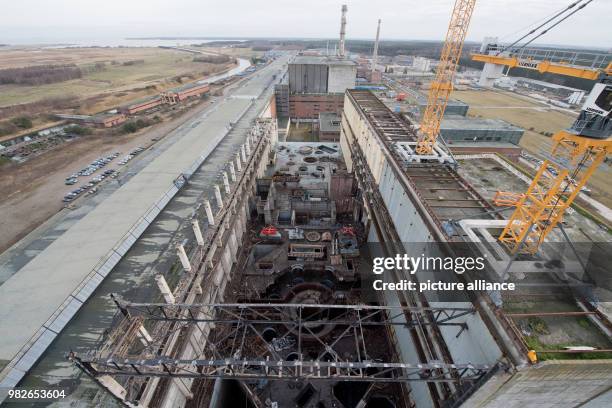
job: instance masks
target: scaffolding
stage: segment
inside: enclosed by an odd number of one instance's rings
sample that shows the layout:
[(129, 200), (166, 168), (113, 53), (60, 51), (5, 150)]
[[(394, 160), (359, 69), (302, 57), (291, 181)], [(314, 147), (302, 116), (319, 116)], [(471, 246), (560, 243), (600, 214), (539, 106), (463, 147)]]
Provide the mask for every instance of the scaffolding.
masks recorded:
[[(453, 383), (462, 389), (474, 384), (498, 367), (484, 364), (457, 364), (434, 361), (427, 363), (405, 363), (392, 353), (384, 353), (386, 358), (381, 358), (381, 345), (367, 342), (368, 336), (392, 330), (394, 326), (415, 327), (425, 324), (439, 326), (457, 326), (461, 331), (467, 329), (465, 322), (458, 318), (476, 313), (473, 307), (452, 308), (323, 304), (265, 303), (197, 304), (133, 303), (115, 299), (120, 313), (114, 329), (97, 350), (82, 354), (73, 353), (68, 357), (75, 365), (117, 397), (106, 385), (109, 376), (119, 383), (133, 385), (133, 389), (125, 391), (123, 401), (137, 401), (138, 392), (148, 377), (175, 379), (229, 379), (242, 380), (358, 381), (374, 383), (399, 383), (409, 381), (424, 381), (434, 383)], [(201, 334), (199, 358), (181, 359), (164, 353), (164, 345), (177, 334), (190, 342), (193, 332)], [(144, 327), (152, 327), (161, 322), (166, 329), (149, 335)], [(320, 352), (316, 358), (307, 352), (308, 345), (314, 345)], [(424, 313), (430, 317), (425, 321), (420, 318)], [(347, 352), (347, 343), (352, 348)]]

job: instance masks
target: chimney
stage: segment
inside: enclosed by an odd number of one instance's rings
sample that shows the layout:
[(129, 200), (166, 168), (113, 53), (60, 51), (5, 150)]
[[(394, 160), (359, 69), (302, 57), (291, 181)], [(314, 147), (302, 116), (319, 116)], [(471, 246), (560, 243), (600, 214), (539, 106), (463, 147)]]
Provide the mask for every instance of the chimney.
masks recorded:
[(340, 39), (339, 44), (338, 55), (341, 59), (345, 57), (345, 45), (346, 23), (346, 13), (348, 9), (346, 5), (342, 5), (341, 12), (342, 12), (341, 17), (341, 22)]
[(377, 62), (379, 41), (381, 23), (381, 19), (379, 19), (378, 22), (376, 36), (373, 53), (372, 60), (372, 71), (375, 71)]

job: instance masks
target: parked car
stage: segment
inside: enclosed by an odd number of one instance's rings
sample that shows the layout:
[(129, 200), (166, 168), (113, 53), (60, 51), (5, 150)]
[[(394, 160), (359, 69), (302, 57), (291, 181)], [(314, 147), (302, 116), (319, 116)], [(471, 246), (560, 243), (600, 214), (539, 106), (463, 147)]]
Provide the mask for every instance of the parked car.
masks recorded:
[(75, 178), (70, 178), (65, 181), (65, 185), (73, 185), (77, 183), (77, 179)]

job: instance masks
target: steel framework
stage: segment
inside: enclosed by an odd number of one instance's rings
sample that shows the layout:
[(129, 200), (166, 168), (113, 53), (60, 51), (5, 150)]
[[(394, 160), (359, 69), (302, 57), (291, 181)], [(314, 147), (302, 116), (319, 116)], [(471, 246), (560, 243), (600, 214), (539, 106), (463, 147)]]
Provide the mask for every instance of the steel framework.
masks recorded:
[(612, 66), (611, 55), (608, 53), (590, 53), (560, 50), (529, 48), (522, 48), (517, 52), (511, 51), (500, 54), (501, 48), (493, 46), (489, 46), (485, 53), (472, 53), (472, 60), (481, 62), (507, 66), (509, 69), (514, 67), (536, 70), (541, 73), (549, 73), (593, 80), (597, 80), (604, 72), (612, 76)]
[[(459, 334), (468, 327), (460, 317), (475, 313), (474, 308), (426, 308), (391, 306), (295, 304), (167, 304), (129, 303), (118, 300), (117, 303), (124, 317), (114, 332), (118, 334), (107, 339), (99, 349), (82, 355), (72, 354), (68, 358), (94, 379), (102, 376), (123, 377), (155, 377), (249, 379), (290, 380), (317, 380), (391, 382), (413, 381), (473, 383), (495, 367), (484, 364), (459, 364), (432, 362), (425, 364), (384, 360), (384, 346), (368, 343), (369, 336), (380, 334), (380, 329), (391, 329), (396, 326), (411, 327), (424, 323), (417, 321), (419, 315), (430, 314), (429, 324), (459, 327)], [(159, 353), (166, 337), (173, 335), (176, 330), (194, 329), (203, 333), (205, 325), (210, 328), (209, 334), (202, 336), (200, 357), (195, 359), (178, 359)], [(144, 341), (138, 334), (141, 328), (156, 322), (170, 322), (174, 328)], [(320, 351), (317, 358), (306, 357), (308, 349), (312, 350), (313, 346)]]
[[(565, 211), (570, 205), (596, 169), (603, 161), (612, 148), (612, 141), (592, 139), (572, 134), (566, 131), (561, 131), (553, 136), (553, 143), (552, 155), (557, 163), (547, 160), (540, 167), (525, 194), (516, 195), (516, 208), (499, 238), (499, 240), (509, 248), (512, 253), (520, 252), (534, 254), (549, 233), (560, 222)], [(499, 198), (512, 193), (500, 192)]]
[(453, 86), (453, 80), (462, 50), (476, 0), (456, 0), (435, 77), (431, 85), (426, 109), (421, 122), (421, 130), (415, 152), (420, 155), (428, 155), (432, 153), (439, 131), (440, 126)]

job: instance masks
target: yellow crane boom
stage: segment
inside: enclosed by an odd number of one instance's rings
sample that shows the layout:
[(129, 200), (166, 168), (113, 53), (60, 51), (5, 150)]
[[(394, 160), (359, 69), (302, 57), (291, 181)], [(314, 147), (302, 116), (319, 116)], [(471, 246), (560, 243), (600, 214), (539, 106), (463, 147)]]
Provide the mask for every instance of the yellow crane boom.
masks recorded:
[(579, 117), (569, 130), (561, 130), (553, 136), (552, 160), (545, 160), (540, 167), (525, 193), (515, 193), (498, 191), (493, 201), (497, 206), (515, 206), (516, 208), (498, 239), (509, 248), (511, 252), (536, 253), (546, 237), (561, 221), (564, 213), (571, 204), (597, 168), (612, 151), (612, 140), (610, 136), (612, 125), (610, 115), (612, 99), (612, 62), (608, 62), (603, 68), (580, 66), (557, 61), (508, 55), (473, 54), (471, 59), (486, 63), (537, 70), (542, 73), (552, 73), (574, 77), (594, 80), (601, 79), (600, 83), (596, 84)]
[[(591, 80), (596, 80), (600, 77), (602, 70), (596, 68), (579, 66), (561, 62), (556, 62), (548, 60), (540, 60), (533, 58), (521, 58), (517, 56), (509, 55), (490, 55), (474, 53), (471, 60), (480, 62), (506, 66), (510, 68), (523, 68), (531, 70), (536, 70), (541, 73), (549, 73)], [(612, 75), (612, 63), (609, 64), (603, 71), (609, 75)]]
[(453, 89), (453, 80), (458, 62), (460, 57), (476, 0), (456, 0), (447, 32), (435, 78), (432, 83), (428, 96), (428, 103), (420, 125), (420, 131), (416, 148), (416, 153), (420, 155), (427, 155), (431, 154), (439, 133), (440, 125), (451, 93)]

